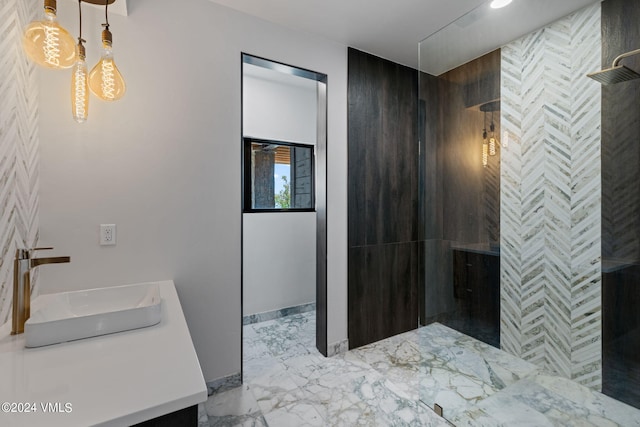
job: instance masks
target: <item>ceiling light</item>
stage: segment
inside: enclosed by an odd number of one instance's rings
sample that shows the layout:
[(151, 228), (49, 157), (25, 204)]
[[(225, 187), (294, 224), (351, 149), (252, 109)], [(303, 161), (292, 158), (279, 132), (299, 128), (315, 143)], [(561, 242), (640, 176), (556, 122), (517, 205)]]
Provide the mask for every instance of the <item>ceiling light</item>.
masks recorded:
[(490, 5), (491, 8), (497, 9), (502, 8), (508, 5), (513, 1), (511, 0), (493, 0)]

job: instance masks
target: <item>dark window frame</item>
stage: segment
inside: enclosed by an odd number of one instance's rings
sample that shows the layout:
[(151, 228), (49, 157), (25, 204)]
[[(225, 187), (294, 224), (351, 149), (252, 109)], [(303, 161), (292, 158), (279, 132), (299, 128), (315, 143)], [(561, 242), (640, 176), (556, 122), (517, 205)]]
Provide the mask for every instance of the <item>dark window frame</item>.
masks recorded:
[[(242, 152), (243, 161), (242, 165), (243, 187), (242, 201), (243, 203), (243, 213), (265, 213), (288, 212), (316, 212), (315, 187), (316, 183), (315, 170), (315, 165), (316, 147), (312, 144), (308, 144), (284, 141), (247, 137), (243, 137)], [(262, 144), (287, 146), (297, 148), (305, 148), (311, 150), (311, 208), (251, 208), (252, 204), (251, 147), (252, 143)], [(293, 185), (293, 178), (289, 185)]]

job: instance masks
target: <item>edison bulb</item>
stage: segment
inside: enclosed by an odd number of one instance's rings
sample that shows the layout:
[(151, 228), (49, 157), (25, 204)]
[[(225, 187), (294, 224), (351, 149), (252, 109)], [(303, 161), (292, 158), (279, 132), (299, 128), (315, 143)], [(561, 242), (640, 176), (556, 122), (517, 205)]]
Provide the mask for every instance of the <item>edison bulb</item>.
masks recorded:
[(483, 142), (482, 149), (482, 166), (486, 168), (488, 164), (488, 152), (489, 150), (487, 141), (486, 140)]
[(58, 24), (56, 14), (56, 0), (44, 0), (44, 19), (40, 21), (33, 21), (26, 27), (23, 36), (23, 48), (28, 57), (37, 64), (44, 67), (52, 69), (61, 69), (73, 67), (75, 60), (75, 43), (73, 38), (68, 31)]
[(92, 69), (89, 75), (89, 86), (92, 92), (99, 98), (106, 101), (115, 101), (120, 99), (125, 94), (126, 88), (125, 82), (113, 59), (112, 42), (112, 34), (107, 28), (102, 34), (103, 48), (100, 60)]
[(71, 93), (72, 113), (74, 120), (79, 123), (87, 121), (89, 102), (88, 73), (85, 58), (85, 49), (81, 42), (78, 42), (77, 48), (76, 61), (72, 69)]
[(495, 126), (493, 121), (493, 117), (492, 116), (492, 121), (490, 125), (490, 132), (489, 147), (489, 155), (494, 157), (497, 153), (496, 151), (497, 147), (496, 147), (498, 142), (495, 136)]

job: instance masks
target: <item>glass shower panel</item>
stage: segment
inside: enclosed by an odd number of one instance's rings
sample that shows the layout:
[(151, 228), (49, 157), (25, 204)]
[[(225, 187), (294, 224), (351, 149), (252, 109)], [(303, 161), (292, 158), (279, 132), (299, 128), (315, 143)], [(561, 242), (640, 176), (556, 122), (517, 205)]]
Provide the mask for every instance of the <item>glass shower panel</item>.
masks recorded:
[(425, 207), (427, 212), (425, 273), (429, 281), (425, 297), (431, 304), (425, 306), (424, 323), (437, 321), (499, 348), (500, 159), (500, 51), (494, 51), (436, 77), (424, 76), (421, 81), (427, 86), (426, 94), (435, 92), (438, 105), (433, 105), (433, 99), (423, 98), (423, 105), (437, 124), (425, 138), (424, 165), (431, 163), (429, 168), (424, 168), (425, 182), (436, 182), (436, 200)]
[[(539, 385), (535, 370), (542, 370), (563, 381), (567, 379), (640, 408), (640, 256), (640, 144), (640, 79), (602, 88), (585, 75), (610, 64), (615, 56), (640, 46), (640, 28), (630, 23), (640, 16), (640, 7), (627, 10), (623, 0), (590, 3), (562, 18), (539, 23), (503, 39), (497, 32), (521, 23), (504, 15), (491, 16), (486, 2), (419, 43), (420, 212), (424, 286), (420, 290), (420, 342), (424, 377), (420, 378), (420, 400), (454, 423), (485, 399), (526, 378)], [(524, 20), (542, 13), (533, 2), (512, 2)], [(640, 55), (625, 65), (640, 71)], [(580, 40), (576, 45), (560, 40)]]
[[(640, 304), (640, 185), (640, 105), (637, 100), (640, 95), (640, 78), (631, 81), (602, 86), (602, 295), (603, 314), (602, 319), (602, 393), (640, 409)], [(640, 7), (629, 8), (624, 0), (607, 0), (602, 6), (603, 44), (602, 60), (603, 68), (607, 68), (618, 55), (634, 50), (640, 46), (640, 28), (632, 23), (640, 19)], [(626, 66), (636, 71), (640, 71), (640, 56), (636, 55), (623, 61)]]
[[(422, 42), (419, 47), (420, 57), (419, 89), (420, 93), (420, 207), (424, 221), (424, 287), (422, 296), (421, 325), (429, 325), (421, 330), (421, 350), (431, 359), (420, 387), (420, 399), (431, 408), (442, 409), (444, 417), (451, 420), (457, 412), (468, 406), (462, 397), (448, 391), (451, 385), (437, 379), (441, 370), (449, 372), (462, 368), (455, 359), (468, 356), (458, 344), (469, 336), (494, 347), (500, 347), (500, 157), (501, 153), (500, 100), (500, 50), (485, 51), (469, 60), (451, 53), (459, 48), (460, 38), (451, 34), (451, 28), (445, 28)], [(470, 30), (475, 27), (475, 37), (486, 35), (486, 31), (474, 24), (486, 10), (481, 7), (458, 19)], [(455, 22), (448, 27), (461, 28)], [(433, 343), (447, 343), (444, 347)]]

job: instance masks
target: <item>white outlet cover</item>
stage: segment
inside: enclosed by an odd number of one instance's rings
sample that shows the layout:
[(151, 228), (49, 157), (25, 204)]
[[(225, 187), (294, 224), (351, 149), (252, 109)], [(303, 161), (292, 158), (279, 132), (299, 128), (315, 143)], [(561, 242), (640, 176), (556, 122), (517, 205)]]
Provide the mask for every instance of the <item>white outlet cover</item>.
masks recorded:
[(116, 224), (100, 224), (100, 245), (104, 246), (107, 245), (116, 245)]

